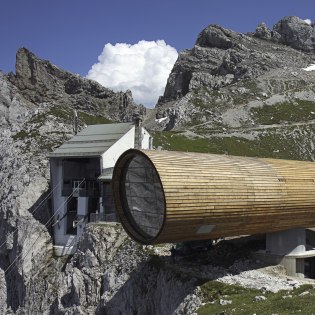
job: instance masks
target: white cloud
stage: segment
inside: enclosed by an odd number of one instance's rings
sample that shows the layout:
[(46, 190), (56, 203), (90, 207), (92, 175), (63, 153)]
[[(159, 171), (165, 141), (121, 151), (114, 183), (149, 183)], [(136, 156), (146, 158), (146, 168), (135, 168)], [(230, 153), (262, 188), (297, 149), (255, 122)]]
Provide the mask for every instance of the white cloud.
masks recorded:
[(305, 22), (310, 25), (311, 25), (312, 21), (309, 19), (305, 19), (304, 22)]
[(123, 43), (118, 43), (114, 45), (109, 43), (105, 45), (101, 54), (98, 58), (98, 63), (94, 64), (88, 73), (87, 78), (95, 80), (104, 86), (112, 89), (115, 91), (124, 91), (128, 89), (132, 90), (134, 101), (151, 107), (156, 104), (159, 96), (163, 94), (167, 79), (177, 58), (178, 54), (175, 48), (166, 44), (164, 40), (150, 41), (143, 40), (134, 45)]

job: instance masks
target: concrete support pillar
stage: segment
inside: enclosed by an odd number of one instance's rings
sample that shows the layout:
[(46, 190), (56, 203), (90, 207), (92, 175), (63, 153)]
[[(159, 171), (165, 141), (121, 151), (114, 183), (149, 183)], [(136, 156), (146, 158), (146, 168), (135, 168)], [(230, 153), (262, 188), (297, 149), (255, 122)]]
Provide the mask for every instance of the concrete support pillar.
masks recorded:
[(305, 268), (305, 262), (303, 258), (297, 258), (296, 261), (296, 276), (302, 278), (304, 278)]
[(306, 250), (306, 234), (304, 228), (298, 228), (294, 229), (272, 233), (266, 233), (266, 252), (275, 255), (295, 255), (304, 253)]
[[(293, 276), (304, 278), (304, 268), (305, 270), (303, 255), (306, 251), (306, 232), (304, 228), (297, 228), (273, 233), (266, 233), (266, 254), (270, 255), (270, 259), (273, 259), (275, 263), (279, 263), (285, 267), (288, 275)], [(298, 258), (300, 254), (302, 258)]]

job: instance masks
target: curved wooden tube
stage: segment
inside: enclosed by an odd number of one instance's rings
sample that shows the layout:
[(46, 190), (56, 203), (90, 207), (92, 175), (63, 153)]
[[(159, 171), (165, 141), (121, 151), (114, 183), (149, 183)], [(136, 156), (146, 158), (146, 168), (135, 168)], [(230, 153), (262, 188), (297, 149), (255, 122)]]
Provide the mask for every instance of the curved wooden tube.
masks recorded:
[(146, 150), (136, 150), (132, 149), (125, 152), (116, 163), (113, 176), (113, 187), (116, 206), (121, 222), (129, 235), (139, 242), (145, 244), (151, 244), (208, 239), (231, 236), (266, 233), (300, 227), (315, 227), (315, 163), (309, 162), (274, 159), (267, 159), (209, 154)]

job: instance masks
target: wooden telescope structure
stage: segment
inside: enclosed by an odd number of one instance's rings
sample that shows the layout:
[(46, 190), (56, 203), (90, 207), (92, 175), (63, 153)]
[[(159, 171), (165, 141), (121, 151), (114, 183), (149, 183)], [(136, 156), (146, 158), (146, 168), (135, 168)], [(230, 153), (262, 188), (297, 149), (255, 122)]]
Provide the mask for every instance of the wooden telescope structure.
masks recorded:
[(315, 163), (310, 162), (230, 156), (224, 155), (131, 149), (122, 154), (115, 165), (113, 176), (113, 185), (115, 201), (120, 220), (128, 234), (137, 241), (144, 244), (153, 244), (208, 239), (231, 236), (268, 233), (296, 228), (315, 227)]

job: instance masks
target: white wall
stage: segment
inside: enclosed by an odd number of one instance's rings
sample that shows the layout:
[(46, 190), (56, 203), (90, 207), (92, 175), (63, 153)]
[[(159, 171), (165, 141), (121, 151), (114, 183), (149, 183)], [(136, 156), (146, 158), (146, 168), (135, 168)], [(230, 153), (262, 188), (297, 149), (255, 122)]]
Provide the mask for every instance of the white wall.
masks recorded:
[(122, 153), (131, 148), (135, 148), (134, 147), (135, 127), (131, 127), (133, 128), (130, 130), (115, 143), (102, 155), (103, 167), (103, 168), (107, 168), (114, 167), (115, 163)]
[(143, 128), (142, 129), (142, 141), (141, 146), (142, 144), (142, 149), (153, 149), (150, 146), (150, 140), (151, 136), (148, 132), (148, 131)]
[[(135, 140), (135, 127), (134, 127), (130, 130), (121, 138), (108, 149), (102, 156), (103, 165), (103, 169), (106, 168), (114, 167), (115, 164), (118, 159), (122, 153), (129, 149), (134, 148)], [(142, 148), (145, 149), (150, 149), (150, 139), (151, 135), (143, 128), (142, 129)]]

